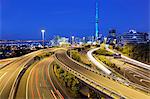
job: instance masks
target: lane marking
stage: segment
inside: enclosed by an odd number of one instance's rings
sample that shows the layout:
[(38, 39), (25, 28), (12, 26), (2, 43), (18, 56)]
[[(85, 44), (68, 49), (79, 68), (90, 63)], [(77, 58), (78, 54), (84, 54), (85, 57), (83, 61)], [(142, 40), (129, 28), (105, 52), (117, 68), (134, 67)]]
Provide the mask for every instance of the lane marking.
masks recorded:
[[(34, 67), (30, 71), (29, 75), (28, 75), (27, 82), (26, 82), (26, 99), (28, 99), (28, 87), (29, 87), (29, 80), (30, 80), (31, 76), (33, 76), (34, 75), (34, 71), (33, 70), (37, 67), (38, 64), (40, 63), (35, 64)], [(32, 99), (34, 99), (34, 93), (32, 87), (31, 87)], [(41, 52), (35, 53), (37, 55), (40, 54)], [(32, 79), (32, 83), (33, 83), (33, 79)], [(32, 86), (32, 84), (31, 85)], [(33, 73), (33, 74), (32, 73)], [(32, 74), (32, 75), (31, 74)], [(33, 78), (33, 77), (32, 77)]]
[[(47, 80), (50, 78), (48, 78), (46, 73), (48, 72), (44, 72), (48, 70), (46, 68), (49, 63), (48, 59), (47, 61), (43, 67), (42, 69), (43, 73), (42, 72), (43, 76), (43, 77), (42, 76), (44, 85), (48, 91), (49, 92), (52, 88), (52, 86), (49, 87), (48, 84), (50, 83), (46, 84), (46, 82), (50, 82)], [(45, 77), (44, 74), (46, 74), (46, 81), (44, 78)], [(51, 96), (53, 95), (49, 93), (50, 97)], [(51, 62), (51, 61), (50, 60), (50, 62)], [(51, 87), (51, 88), (50, 89), (50, 87)]]
[(62, 99), (64, 99), (64, 98), (59, 91), (59, 90), (56, 89), (54, 85), (50, 76), (49, 69), (50, 71), (50, 65), (52, 62), (54, 60), (50, 61), (51, 63), (50, 62), (48, 66), (46, 66), (45, 71), (49, 79), (50, 83), (52, 86), (54, 90), (58, 96), (59, 97)]
[(42, 95), (43, 99), (45, 99), (45, 97), (43, 93)]
[[(28, 99), (28, 93), (29, 81), (31, 78), (32, 76), (32, 80), (30, 81), (31, 83), (31, 87), (32, 86), (33, 80), (34, 76), (33, 78), (34, 74), (34, 71), (33, 71), (36, 66), (34, 66), (31, 70), (28, 76), (26, 86), (26, 99)], [(34, 93), (32, 87), (31, 88), (32, 98), (33, 99), (34, 99)], [(31, 74), (32, 74), (32, 75), (31, 76)]]
[(42, 76), (43, 80), (42, 78), (44, 85), (44, 87), (48, 87), (47, 86), (44, 74), (45, 72), (44, 73), (45, 68), (45, 64), (42, 69), (43, 72), (42, 73), (43, 78)]
[(36, 88), (39, 98), (42, 99), (41, 96), (38, 86), (39, 76), (38, 78), (38, 73), (39, 69), (37, 67), (36, 72), (36, 78), (35, 76), (36, 80)]
[(0, 93), (0, 95), (1, 95), (4, 89), (10, 80), (11, 78), (12, 80), (12, 78), (16, 72), (21, 68), (19, 66), (14, 73), (13, 71), (13, 73), (9, 78), (3, 87)]
[(0, 80), (5, 76), (7, 72), (5, 72), (0, 78)]
[(56, 95), (54, 94), (53, 90), (51, 90), (52, 96), (53, 94), (54, 99), (57, 99)]
[[(36, 71), (31, 72), (34, 74), (31, 75), (31, 79), (32, 78), (30, 82), (31, 82), (31, 89), (32, 99), (34, 99), (34, 94), (33, 85), (32, 87), (34, 78), (35, 72)], [(28, 89), (27, 92), (28, 94)]]
[[(13, 76), (14, 76), (15, 73), (18, 71), (19, 72), (19, 69), (21, 69), (21, 67), (18, 67), (18, 65), (17, 65), (16, 70), (9, 77), (7, 81), (5, 84), (2, 88), (1, 92), (0, 92), (0, 96), (10, 80), (10, 79), (12, 79)], [(17, 64), (13, 62), (12, 64), (15, 66)], [(23, 60), (23, 59), (19, 58), (20, 60)], [(9, 67), (9, 68), (7, 67), (7, 69), (11, 68)], [(15, 61), (17, 61), (16, 59)], [(25, 58), (24, 58), (25, 59)], [(19, 61), (20, 62), (20, 61)], [(24, 61), (23, 61), (24, 62)]]

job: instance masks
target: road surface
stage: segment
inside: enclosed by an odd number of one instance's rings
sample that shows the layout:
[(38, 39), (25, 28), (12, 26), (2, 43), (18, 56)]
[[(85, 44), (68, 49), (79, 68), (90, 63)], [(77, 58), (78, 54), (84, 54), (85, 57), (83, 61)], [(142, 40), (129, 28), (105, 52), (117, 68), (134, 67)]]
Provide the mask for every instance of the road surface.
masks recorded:
[[(50, 77), (49, 68), (50, 64), (50, 62), (51, 64), (54, 59), (51, 57), (49, 58), (44, 59), (35, 65), (30, 72), (26, 85), (26, 99), (53, 99), (57, 98), (58, 99), (62, 97), (62, 95), (60, 93), (55, 87)], [(18, 99), (21, 98), (21, 97), (18, 97)], [(17, 95), (19, 96), (19, 94)]]
[(28, 62), (30, 60), (35, 56), (42, 53), (42, 51), (38, 51), (31, 53), (21, 57), (17, 59), (10, 64), (0, 70), (0, 98), (3, 99), (7, 99), (9, 97), (10, 91), (14, 82), (15, 82), (16, 77), (17, 79), (18, 74), (22, 69)]
[[(9, 64), (0, 69), (0, 99), (6, 99), (11, 96), (11, 98), (12, 96), (13, 98), (12, 93), (15, 92), (14, 89), (13, 85), (14, 86), (16, 81), (19, 74), (25, 66), (25, 65), (29, 63), (29, 61), (33, 59), (36, 56), (46, 52), (51, 52), (49, 51), (53, 52), (59, 49), (63, 49), (61, 48), (50, 48), (48, 49), (44, 49), (33, 52), (17, 58), (14, 59), (14, 61), (13, 58), (9, 59), (6, 59), (6, 61), (13, 60), (13, 62), (12, 62)], [(5, 60), (1, 60), (1, 62), (3, 61)]]

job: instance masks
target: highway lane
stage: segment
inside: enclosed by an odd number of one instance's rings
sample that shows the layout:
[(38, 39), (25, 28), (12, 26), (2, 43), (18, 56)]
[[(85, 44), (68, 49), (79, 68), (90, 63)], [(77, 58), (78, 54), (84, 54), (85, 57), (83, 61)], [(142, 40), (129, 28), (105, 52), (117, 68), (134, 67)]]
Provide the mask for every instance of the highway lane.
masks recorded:
[(119, 82), (116, 82), (110, 79), (104, 77), (93, 72), (88, 70), (76, 63), (71, 60), (66, 56), (65, 51), (60, 51), (56, 53), (56, 55), (57, 59), (67, 66), (80, 73), (88, 78), (92, 79), (95, 82), (99, 83), (100, 85), (104, 85), (103, 86), (112, 90), (119, 93), (124, 96), (128, 98), (135, 99), (149, 99), (150, 97), (150, 96), (145, 94), (141, 92), (131, 88), (118, 83)]
[(106, 56), (106, 58), (110, 60), (112, 63), (116, 64), (116, 66), (120, 67), (120, 72), (123, 72), (121, 74), (125, 77), (132, 82), (136, 84), (141, 85), (147, 88), (150, 88), (150, 82), (144, 82), (146, 81), (141, 82), (140, 80), (142, 79), (147, 81), (150, 80), (150, 74), (149, 70), (144, 69), (133, 65), (131, 64), (126, 63), (125, 64), (124, 59), (121, 58), (119, 59), (114, 58), (110, 56)]
[[(61, 95), (60, 95), (62, 98), (65, 98), (65, 99), (71, 99), (74, 98), (70, 95), (70, 93), (68, 92), (68, 89), (66, 87), (62, 86), (62, 84), (58, 81), (58, 78), (56, 76), (54, 72), (54, 66), (52, 65), (48, 67), (49, 73), (48, 73), (49, 75), (48, 75), (50, 79), (49, 80), (51, 80), (54, 84), (57, 90), (59, 90), (59, 93), (61, 93)], [(61, 95), (62, 95), (62, 96)]]
[(132, 71), (136, 74), (140, 76), (145, 79), (150, 80), (150, 71), (140, 68), (136, 67), (137, 66), (130, 65), (129, 67), (128, 65), (125, 69)]
[(49, 49), (45, 49), (33, 52), (17, 58), (10, 64), (6, 66), (0, 70), (0, 98), (5, 99), (6, 97), (7, 99), (11, 91), (9, 90), (13, 90), (12, 87), (14, 84), (17, 77), (19, 73), (28, 62), (30, 60), (37, 55), (47, 52), (52, 51), (58, 50), (55, 48), (56, 49), (50, 48)]
[[(26, 94), (27, 93), (25, 89), (27, 88), (25, 86), (28, 86), (28, 84), (26, 85), (26, 81), (27, 83), (29, 79), (28, 75), (32, 75), (31, 74), (30, 70), (34, 67), (35, 64), (33, 64), (33, 65), (29, 67), (22, 77), (20, 81), (19, 86), (17, 92), (17, 97), (27, 97)], [(58, 50), (59, 49), (63, 49), (61, 48), (47, 48), (49, 49), (45, 49), (41, 52), (45, 53), (46, 51), (46, 53), (49, 52), (54, 52)], [(20, 90), (21, 93), (19, 93)], [(25, 83), (24, 84), (24, 82), (25, 82)]]
[[(5, 64), (7, 65), (3, 68), (1, 68), (0, 73), (0, 77), (3, 73), (4, 74), (5, 71), (10, 71), (12, 67), (15, 67), (13, 65), (17, 66), (16, 67), (22, 64), (19, 62), (24, 60), (24, 58), (19, 58), (17, 59), (12, 61), (11, 64), (7, 64), (9, 65)], [(21, 64), (16, 65), (17, 63), (18, 62)], [(11, 72), (12, 74), (12, 71)]]
[(10, 64), (0, 70), (0, 75), (1, 73), (0, 78), (1, 76), (0, 83), (0, 97), (1, 99), (5, 99), (9, 97), (10, 91), (13, 84), (18, 74), (23, 67), (27, 64), (30, 59), (31, 59), (36, 55), (42, 53), (42, 51), (37, 51), (32, 53), (31, 53), (21, 57), (16, 60)]
[(5, 65), (6, 65), (10, 62), (12, 61), (10, 60), (6, 61), (0, 61), (0, 68), (1, 68)]
[(0, 59), (0, 64), (6, 63), (14, 60), (18, 58), (8, 58), (6, 59)]
[[(132, 82), (134, 83), (132, 84), (138, 86), (136, 87), (141, 87), (141, 90), (145, 91), (150, 92), (150, 88), (149, 90), (150, 86), (149, 87), (150, 83), (142, 82), (139, 80), (143, 79), (143, 78), (138, 75), (137, 76), (134, 72), (127, 69), (123, 72), (125, 72), (124, 75), (124, 76)], [(145, 80), (146, 79), (144, 79), (144, 80)]]
[[(49, 58), (44, 59), (34, 66), (34, 67), (31, 71), (31, 72), (28, 77), (29, 77), (29, 80), (27, 81), (26, 90), (26, 99), (45, 99), (43, 98), (49, 99), (58, 98), (56, 99), (60, 98), (60, 94), (59, 96), (57, 90), (55, 87), (52, 81), (51, 80), (49, 73), (49, 71), (48, 67), (50, 64), (54, 59), (51, 57)], [(20, 98), (19, 96), (18, 98)]]
[[(40, 67), (40, 71), (39, 68), (38, 68), (37, 67), (38, 66), (36, 65), (41, 65), (42, 60), (41, 62), (40, 60), (40, 62), (38, 62), (38, 64), (37, 63), (32, 65), (32, 66), (28, 68), (28, 69), (22, 77), (22, 78), (19, 84), (16, 96), (16, 99), (25, 98), (29, 98), (25, 96), (28, 96), (28, 87), (26, 86), (29, 86), (29, 80), (30, 82), (30, 86), (32, 86), (34, 87), (31, 87), (32, 91), (30, 91), (31, 95), (33, 96), (35, 96), (31, 94), (33, 94), (33, 88), (36, 88), (38, 82), (37, 80), (39, 80), (39, 75), (38, 73), (42, 71), (41, 70), (43, 70), (43, 68), (41, 68)], [(36, 81), (35, 77), (37, 77), (38, 78)], [(39, 95), (38, 94), (38, 93), (35, 92), (35, 94)], [(31, 82), (29, 79), (31, 79), (32, 78)], [(37, 69), (36, 68), (38, 69), (39, 70), (35, 70)], [(36, 85), (36, 86), (34, 85), (35, 83)], [(41, 66), (43, 67), (45, 66)]]
[(0, 69), (1, 69), (13, 62), (19, 58), (10, 58), (8, 59), (4, 59), (0, 60)]
[[(120, 67), (123, 72), (124, 70), (124, 74), (123, 75), (131, 81), (137, 84), (141, 85), (143, 85), (138, 87), (142, 87), (142, 91), (143, 89), (143, 88), (147, 90), (148, 91), (147, 87), (148, 88), (150, 88), (150, 71), (147, 69), (140, 68), (139, 66), (134, 66), (136, 65), (126, 63), (126, 61), (130, 60), (125, 58), (124, 57), (118, 60), (113, 58), (114, 57), (111, 57), (107, 56), (108, 59), (113, 63), (117, 65), (121, 65), (118, 67)], [(89, 55), (89, 53), (90, 51), (94, 51), (100, 49), (100, 47), (96, 48), (89, 51), (88, 52), (87, 54), (89, 59), (91, 60), (92, 55)], [(111, 50), (107, 48), (107, 50), (112, 52)], [(93, 63), (96, 61), (92, 61)], [(91, 52), (90, 54), (92, 54)], [(133, 61), (134, 63), (134, 60)]]
[[(150, 88), (150, 73), (149, 72), (145, 73), (140, 71), (142, 70), (138, 69), (137, 69), (131, 66), (132, 67), (125, 67), (124, 70), (124, 76), (127, 77), (127, 78), (135, 83), (139, 84), (147, 88)], [(143, 81), (141, 83), (141, 79), (145, 81)]]
[[(5, 68), (2, 72), (7, 75), (4, 75), (2, 79), (0, 81), (0, 97), (3, 99), (8, 98), (11, 88), (12, 85), (15, 80), (15, 79), (17, 76), (17, 75), (22, 68), (22, 66), (20, 66), (28, 60), (28, 58), (25, 58), (17, 62), (10, 65), (11, 66), (13, 66), (9, 68), (8, 69), (9, 65), (6, 70)], [(18, 67), (19, 66), (21, 67)]]
[(126, 63), (125, 59), (121, 58), (120, 59), (116, 59), (113, 57), (109, 56), (105, 57), (111, 61), (111, 62), (116, 64), (122, 68), (129, 70), (130, 70), (137, 73), (137, 74), (141, 75), (146, 78), (149, 79), (150, 79), (150, 71), (146, 69), (141, 68), (131, 64), (127, 63)]

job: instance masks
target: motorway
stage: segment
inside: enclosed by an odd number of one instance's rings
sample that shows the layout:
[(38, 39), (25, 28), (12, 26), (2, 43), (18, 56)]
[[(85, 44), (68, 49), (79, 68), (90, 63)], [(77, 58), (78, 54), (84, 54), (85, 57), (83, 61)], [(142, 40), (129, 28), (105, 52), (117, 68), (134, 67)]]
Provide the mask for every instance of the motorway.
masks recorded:
[[(34, 65), (33, 65), (31, 69), (25, 73), (20, 82), (16, 96), (16, 99), (24, 98), (29, 99), (63, 99), (64, 97), (68, 97), (65, 93), (63, 89), (62, 88), (61, 92), (56, 88), (60, 88), (62, 86), (59, 84), (53, 83), (52, 77), (54, 78), (55, 74), (54, 76), (53, 66), (49, 65), (54, 61), (54, 59), (51, 55), (51, 57), (46, 58), (42, 60)], [(63, 90), (63, 96), (61, 93)]]
[[(122, 72), (122, 75), (132, 82), (133, 82), (133, 86), (134, 85), (142, 90), (150, 93), (150, 89), (149, 91), (150, 85), (150, 71), (146, 69), (141, 68), (138, 66), (133, 65), (128, 63), (126, 59), (122, 58), (117, 59), (111, 56), (104, 56), (113, 63), (117, 65), (116, 66), (120, 67), (122, 69), (118, 72)], [(93, 52), (100, 49), (100, 47), (97, 48), (93, 49), (91, 49), (91, 50), (87, 52), (87, 55), (89, 59), (90, 60), (98, 67), (102, 70), (108, 74), (110, 73), (105, 66), (104, 66), (99, 62), (92, 56), (92, 52)], [(116, 70), (115, 72), (117, 72)]]
[[(60, 62), (74, 70), (83, 75), (94, 82), (95, 82), (103, 86), (128, 98), (134, 99), (142, 99), (140, 98), (150, 99), (150, 96), (145, 94), (130, 87), (124, 86), (124, 85), (107, 78), (103, 76), (86, 69), (82, 66), (77, 63), (73, 62), (66, 54), (66, 50), (58, 49), (51, 49), (46, 50), (40, 50), (17, 58), (13, 58), (9, 60), (6, 60), (0, 61), (2, 64), (11, 63), (7, 65), (0, 69), (0, 99), (9, 99), (12, 92), (14, 83), (19, 73), (23, 68), (26, 64), (28, 64), (31, 59), (37, 55), (39, 55), (45, 52), (52, 51), (57, 51), (55, 55)], [(33, 99), (38, 99), (36, 98), (42, 99), (46, 98), (53, 99), (62, 99), (70, 96), (68, 94), (61, 86), (61, 85), (53, 81), (54, 80), (53, 76), (54, 76), (52, 69), (54, 69), (50, 65), (54, 60), (53, 56), (46, 58), (30, 66), (29, 68), (22, 77), (22, 78), (17, 89), (15, 98), (20, 99), (20, 98)], [(141, 70), (141, 75), (148, 76), (143, 74), (142, 75), (143, 70), (142, 72)], [(127, 68), (130, 69), (132, 68)]]
[[(53, 52), (59, 49), (63, 49), (61, 48), (51, 48), (49, 49), (39, 50), (22, 56), (21, 57), (13, 58), (8, 59), (0, 60), (1, 63), (0, 64), (3, 64), (3, 66), (0, 70), (0, 99), (14, 98), (12, 97), (14, 97), (14, 93), (17, 92), (14, 90), (17, 90), (17, 91), (20, 90), (21, 93), (23, 91), (19, 89), (18, 90), (16, 89), (17, 88), (16, 85), (16, 81), (19, 82), (19, 80), (22, 74), (20, 76), (20, 72), (24, 71), (25, 69), (24, 67), (28, 64), (33, 63), (33, 61), (32, 61), (35, 56), (40, 55), (44, 53), (51, 52)], [(21, 86), (21, 88), (26, 88), (23, 86)], [(49, 90), (52, 92), (53, 94), (53, 90)], [(19, 96), (22, 95), (24, 94), (19, 94)], [(23, 85), (22, 83), (18, 85)], [(42, 63), (41, 65), (43, 65)], [(37, 73), (35, 74), (37, 75)], [(37, 77), (39, 76), (35, 76)], [(24, 79), (23, 81), (25, 81)], [(40, 85), (41, 87), (41, 84)]]
[[(124, 71), (123, 75), (129, 79), (131, 81), (140, 85), (144, 86), (146, 88), (142, 88), (145, 89), (149, 92), (150, 92), (149, 88), (150, 90), (150, 65), (145, 64), (141, 62), (135, 60), (127, 57), (123, 55), (122, 56), (122, 52), (121, 54), (121, 60), (120, 60), (109, 58), (110, 59), (112, 63), (119, 64), (122, 69), (123, 67), (123, 73)], [(111, 52), (113, 53), (115, 53), (117, 52), (115, 51), (108, 48), (106, 48), (106, 50)], [(117, 51), (118, 52), (116, 53), (121, 53), (120, 52)]]
[(55, 59), (51, 58), (46, 58), (48, 59), (43, 59), (42, 61), (35, 65), (28, 77), (26, 88), (26, 99), (37, 99), (37, 98), (39, 99), (50, 98), (48, 99), (53, 98), (57, 98), (60, 96), (57, 94), (57, 90), (54, 85), (50, 78), (49, 72), (49, 68), (48, 70), (50, 63)]
[(42, 50), (38, 50), (40, 51), (33, 52), (26, 55), (20, 57), (16, 59), (11, 63), (6, 66), (0, 70), (0, 98), (3, 99), (7, 99), (9, 97), (11, 89), (15, 81), (15, 80), (17, 77), (19, 73), (28, 62), (35, 56), (44, 52)]
[[(121, 58), (117, 59), (110, 56), (105, 56), (105, 57), (117, 66), (121, 68), (120, 72), (124, 72), (122, 73), (124, 77), (125, 77), (129, 80), (135, 83), (134, 85), (135, 85), (140, 88), (140, 89), (145, 91), (150, 92), (149, 87), (150, 89), (150, 71), (146, 69), (144, 69), (138, 66), (136, 66), (127, 62), (129, 61), (124, 58)], [(100, 49), (100, 47), (97, 48), (93, 49), (87, 52), (87, 55), (89, 59), (90, 60), (97, 66), (101, 68), (99, 69), (101, 69), (108, 74), (109, 73), (111, 72), (104, 70), (107, 69), (106, 67), (102, 65), (92, 56), (92, 52), (93, 52)], [(141, 85), (143, 86), (140, 86)]]
[(137, 66), (138, 67), (146, 69), (150, 71), (150, 65), (140, 62), (136, 60), (135, 60), (123, 55), (123, 54), (117, 51), (118, 52), (115, 52), (115, 51), (108, 48), (106, 48), (106, 50), (113, 53), (120, 53), (122, 58), (126, 60), (128, 61), (126, 62), (132, 63), (132, 64)]
[(126, 97), (126, 98), (133, 99), (150, 99), (150, 95), (148, 95), (142, 92), (136, 90), (130, 87), (128, 87), (124, 85), (119, 83), (107, 78), (93, 72), (88, 70), (82, 66), (74, 62), (67, 57), (69, 56), (67, 56), (65, 51), (61, 50), (62, 51), (59, 51), (55, 54), (57, 59), (63, 64), (69, 67), (79, 73), (92, 80), (94, 80), (92, 81), (98, 83), (106, 88), (107, 88), (116, 92)]
[(1, 59), (0, 62), (0, 69), (4, 68), (6, 66), (10, 63), (17, 59), (18, 58), (9, 58), (7, 59)]
[[(147, 87), (145, 88), (150, 88), (150, 74), (149, 70), (144, 69), (133, 65), (131, 64), (126, 63), (125, 64), (124, 59), (120, 58), (121, 59), (114, 59), (114, 58), (110, 56), (106, 56), (106, 58), (110, 60), (112, 63), (117, 64), (115, 65), (121, 68), (120, 70), (122, 73), (122, 75), (131, 81), (138, 84)], [(141, 82), (140, 80), (145, 80)]]

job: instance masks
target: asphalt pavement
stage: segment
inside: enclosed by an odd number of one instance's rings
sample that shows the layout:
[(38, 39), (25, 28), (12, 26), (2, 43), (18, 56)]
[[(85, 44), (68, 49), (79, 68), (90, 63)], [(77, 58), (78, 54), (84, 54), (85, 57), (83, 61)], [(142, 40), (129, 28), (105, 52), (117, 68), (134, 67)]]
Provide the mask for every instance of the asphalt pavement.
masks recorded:
[(17, 59), (10, 64), (9, 64), (0, 70), (0, 98), (2, 99), (6, 99), (8, 98), (12, 88), (13, 84), (14, 84), (17, 77), (19, 73), (28, 62), (30, 60), (36, 55), (42, 53), (42, 51), (37, 51), (32, 53), (31, 53), (23, 56)]

